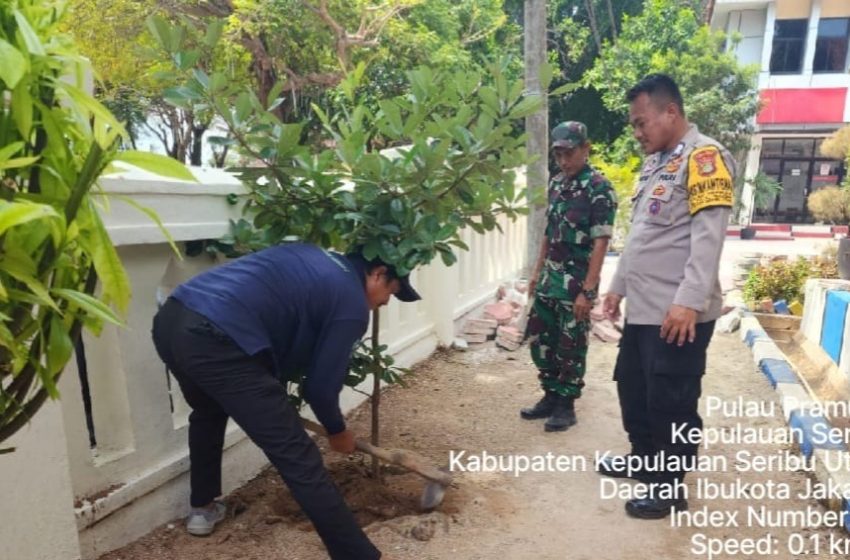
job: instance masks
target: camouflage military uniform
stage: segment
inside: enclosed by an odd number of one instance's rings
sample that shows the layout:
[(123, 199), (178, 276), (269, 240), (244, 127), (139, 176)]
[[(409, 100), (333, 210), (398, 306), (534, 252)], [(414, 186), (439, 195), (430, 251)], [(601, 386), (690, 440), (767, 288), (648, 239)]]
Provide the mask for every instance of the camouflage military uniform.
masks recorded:
[(548, 191), (548, 208), (546, 233), (548, 248), (528, 324), (532, 359), (540, 372), (539, 376), (543, 390), (567, 397), (579, 397), (583, 386), (590, 320), (577, 321), (572, 308), (575, 300), (582, 290), (582, 284), (587, 274), (594, 238), (611, 236), (617, 205), (616, 196), (609, 181), (587, 164), (574, 178), (568, 180), (562, 173), (551, 179)]

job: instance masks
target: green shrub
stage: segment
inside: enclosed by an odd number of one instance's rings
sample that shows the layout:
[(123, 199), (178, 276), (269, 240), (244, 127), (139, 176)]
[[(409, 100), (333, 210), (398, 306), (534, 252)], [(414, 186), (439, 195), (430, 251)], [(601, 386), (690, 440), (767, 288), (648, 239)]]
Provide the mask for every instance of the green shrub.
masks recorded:
[(612, 242), (612, 248), (621, 249), (629, 232), (631, 221), (631, 199), (634, 194), (641, 162), (639, 157), (631, 156), (621, 163), (612, 162), (604, 156), (594, 155), (591, 159), (592, 165), (598, 170), (613, 184), (618, 200), (618, 205), (614, 228), (614, 238)]
[(743, 294), (746, 301), (755, 303), (769, 297), (772, 301), (783, 299), (790, 303), (795, 300), (803, 301), (804, 297), (803, 288), (806, 280), (810, 278), (838, 278), (837, 264), (834, 259), (819, 258), (810, 260), (801, 257), (794, 262), (782, 260), (772, 262), (765, 266), (758, 266), (752, 269), (744, 285)]

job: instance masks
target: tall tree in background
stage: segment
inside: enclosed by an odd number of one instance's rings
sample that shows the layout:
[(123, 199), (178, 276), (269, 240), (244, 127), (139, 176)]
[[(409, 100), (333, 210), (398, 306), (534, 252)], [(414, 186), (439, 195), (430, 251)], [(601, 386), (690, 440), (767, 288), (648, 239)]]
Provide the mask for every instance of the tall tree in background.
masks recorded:
[[(550, 63), (558, 70), (553, 77), (553, 86), (560, 86), (567, 83), (580, 82), (584, 74), (593, 64), (600, 51), (599, 45), (616, 39), (623, 14), (638, 14), (642, 6), (642, 0), (620, 0), (613, 2), (606, 0), (550, 0), (547, 4), (547, 26), (546, 30), (548, 57)], [(600, 93), (592, 85), (575, 89), (568, 95), (551, 98), (549, 104), (549, 121), (553, 123), (569, 120), (581, 120), (588, 125), (590, 135), (594, 142), (605, 144), (618, 137), (626, 124), (622, 115), (608, 110), (602, 102)], [(523, 3), (519, 0), (504, 0), (505, 11), (516, 25), (523, 25)], [(594, 26), (598, 30), (599, 42), (593, 39), (591, 30)]]
[[(161, 144), (163, 151), (176, 160), (201, 166), (202, 138), (212, 124), (212, 113), (202, 108), (177, 108), (168, 102), (169, 88), (178, 85), (164, 72), (172, 63), (155, 48), (155, 43), (145, 24), (145, 18), (149, 13), (168, 14), (157, 0), (77, 0), (70, 5), (72, 16), (64, 23), (66, 31), (73, 35), (82, 53), (91, 60), (96, 79), (95, 94), (126, 124), (131, 144), (135, 146), (145, 132)], [(194, 46), (192, 54), (180, 62), (187, 69), (199, 64), (211, 70), (228, 69), (231, 80), (246, 82), (248, 74), (241, 70), (246, 60), (244, 52), (231, 46), (208, 49), (204, 42), (214, 44), (204, 33), (188, 28), (192, 35), (185, 39)]]
[[(156, 138), (173, 158), (200, 164), (201, 138), (214, 123), (205, 107), (174, 107), (162, 94), (174, 80), (174, 73), (163, 73), (173, 62), (153, 46), (155, 42), (144, 21), (149, 13), (180, 21), (194, 46), (178, 65), (188, 71), (195, 65), (194, 56), (208, 57), (210, 71), (224, 71), (230, 80), (252, 85), (263, 103), (272, 93), (277, 101), (274, 111), (283, 123), (310, 119), (314, 133), (322, 126), (312, 109), (313, 103), (326, 109), (340, 100), (335, 88), (346, 72), (363, 61), (368, 67), (362, 87), (373, 100), (400, 94), (408, 86), (404, 72), (423, 64), (445, 69), (470, 68), (520, 51), (518, 27), (509, 21), (499, 0), (301, 0), (212, 0), (201, 2), (190, 0), (75, 0), (73, 24), (67, 29), (77, 37), (83, 53), (91, 59), (99, 80), (97, 93), (127, 124), (133, 141), (143, 129)], [(218, 21), (222, 36), (214, 49), (204, 47), (208, 28)], [(522, 67), (517, 61), (507, 70), (512, 77), (519, 77)]]
[[(625, 16), (617, 45), (608, 43), (590, 71), (585, 74), (585, 83), (601, 90), (603, 103), (608, 110), (624, 114), (627, 108), (626, 91), (646, 74), (657, 72), (667, 73), (677, 81), (682, 91), (689, 119), (700, 127), (701, 131), (717, 139), (739, 158), (747, 148), (752, 134), (752, 119), (759, 105), (755, 79), (758, 68), (739, 64), (733, 53), (726, 50), (726, 36), (720, 32), (714, 32), (701, 22), (702, 6), (698, 1), (691, 4), (674, 0), (646, 0), (640, 16)], [(619, 141), (620, 147), (627, 152), (635, 152), (628, 132)]]

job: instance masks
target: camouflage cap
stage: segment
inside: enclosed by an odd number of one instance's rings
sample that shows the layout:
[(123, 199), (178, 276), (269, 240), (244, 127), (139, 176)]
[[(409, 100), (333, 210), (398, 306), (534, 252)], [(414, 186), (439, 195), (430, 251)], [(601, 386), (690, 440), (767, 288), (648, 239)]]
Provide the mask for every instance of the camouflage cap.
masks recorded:
[(559, 147), (571, 149), (585, 144), (588, 140), (586, 124), (576, 121), (567, 121), (559, 124), (552, 130), (551, 137), (551, 148), (557, 148)]

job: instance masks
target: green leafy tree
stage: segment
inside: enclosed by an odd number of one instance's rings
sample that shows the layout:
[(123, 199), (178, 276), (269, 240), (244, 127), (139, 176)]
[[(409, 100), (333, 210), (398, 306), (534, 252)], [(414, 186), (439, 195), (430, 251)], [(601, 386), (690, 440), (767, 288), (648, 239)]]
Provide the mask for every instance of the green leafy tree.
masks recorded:
[[(821, 154), (825, 156), (845, 161), (845, 169), (850, 169), (850, 125), (842, 127), (827, 138), (822, 144), (820, 150)], [(850, 176), (846, 176), (842, 186), (846, 188), (850, 188)]]
[[(549, 62), (557, 70), (552, 83), (557, 87), (570, 83), (576, 83), (582, 86), (561, 95), (551, 97), (549, 101), (549, 123), (556, 123), (568, 120), (579, 120), (587, 124), (590, 137), (597, 144), (608, 144), (622, 134), (626, 121), (622, 113), (611, 110), (604, 105), (601, 94), (592, 84), (586, 86), (582, 79), (586, 71), (591, 68), (605, 43), (617, 41), (622, 24), (622, 16), (638, 14), (642, 8), (643, 0), (619, 0), (613, 3), (606, 0), (549, 0), (547, 14)], [(503, 6), (513, 25), (522, 26), (523, 2), (519, 0), (506, 0)]]
[[(145, 18), (149, 13), (171, 14), (169, 4), (152, 0), (76, 0), (70, 5), (71, 15), (64, 24), (66, 31), (73, 35), (82, 53), (92, 61), (96, 80), (96, 96), (124, 123), (129, 135), (129, 143), (134, 146), (143, 133), (151, 135), (161, 144), (165, 153), (179, 161), (202, 165), (202, 137), (212, 125), (212, 113), (201, 107), (177, 108), (165, 99), (169, 88), (177, 85), (171, 74), (164, 71), (170, 68), (171, 61), (160, 51), (145, 24)], [(219, 42), (217, 37), (212, 41), (195, 26), (187, 24), (184, 28), (187, 46), (187, 58), (181, 62), (183, 67), (203, 66), (209, 71), (213, 68), (229, 70), (230, 80), (248, 80), (248, 72), (236, 70), (247, 67), (248, 56), (240, 44)], [(222, 19), (209, 16), (203, 22), (219, 20), (218, 34), (226, 22)], [(221, 45), (218, 49), (206, 49), (206, 43)], [(186, 21), (189, 16), (173, 15)], [(182, 7), (189, 2), (176, 2)]]
[(591, 158), (591, 163), (597, 169), (611, 182), (614, 188), (619, 202), (615, 222), (615, 232), (613, 237), (612, 244), (615, 248), (621, 248), (627, 237), (630, 227), (632, 206), (630, 202), (635, 192), (640, 166), (640, 159), (636, 156), (630, 156), (622, 163), (607, 160), (603, 155), (596, 155)]
[(810, 194), (807, 200), (807, 208), (816, 221), (831, 224), (846, 224), (850, 223), (850, 189), (833, 186), (821, 187), (816, 191)]
[[(163, 92), (176, 85), (173, 72), (163, 72), (172, 62), (158, 48), (143, 19), (150, 12), (180, 25), (195, 47), (185, 46), (189, 57), (180, 65), (185, 68), (197, 65), (191, 58), (203, 54), (205, 72), (217, 71), (227, 73), (230, 80), (250, 84), (264, 104), (273, 89), (280, 100), (273, 110), (283, 122), (310, 120), (309, 130), (319, 130), (321, 123), (311, 106), (335, 112), (334, 104), (340, 101), (335, 88), (348, 72), (362, 62), (368, 65), (360, 94), (377, 110), (376, 100), (403, 94), (406, 72), (422, 64), (451, 69), (468, 68), (509, 53), (518, 53), (520, 32), (509, 22), (498, 0), (393, 0), (389, 2), (338, 0), (213, 0), (201, 3), (188, 0), (78, 0), (73, 4), (74, 24), (68, 26), (95, 67), (99, 81), (98, 96), (125, 122), (132, 142), (142, 129), (158, 139), (167, 153), (179, 160), (201, 165), (201, 139), (215, 124), (205, 106), (175, 106), (164, 99)], [(215, 22), (223, 27), (215, 50), (205, 46), (206, 30)], [(229, 146), (212, 145), (217, 165), (223, 164)], [(521, 72), (518, 64), (507, 71), (514, 77)]]
[(104, 106), (85, 92), (83, 78), (88, 71), (69, 36), (61, 30), (65, 4), (55, 0), (11, 0), (0, 4), (0, 97), (7, 101), (0, 106), (0, 443), (12, 436), (31, 419), (48, 398), (58, 398), (57, 383), (84, 326), (97, 334), (104, 322), (121, 323), (113, 307), (120, 313), (125, 310), (131, 293), (127, 276), (98, 213), (97, 180), (114, 161), (124, 161), (156, 172), (191, 180), (191, 174), (174, 160), (152, 154), (118, 150), (125, 130)]
[[(753, 129), (753, 118), (759, 106), (755, 80), (757, 67), (740, 65), (732, 52), (726, 50), (726, 36), (721, 32), (713, 32), (700, 19), (699, 13), (687, 3), (670, 0), (646, 0), (642, 12), (636, 16), (625, 16), (617, 43), (607, 43), (594, 65), (585, 75), (585, 83), (600, 90), (605, 106), (610, 110), (623, 113), (627, 110), (626, 91), (647, 73), (660, 72), (669, 74), (678, 82), (683, 95), (689, 119), (700, 127), (701, 131), (717, 139), (738, 157), (748, 148)], [(622, 153), (636, 152), (627, 132), (618, 144)]]

